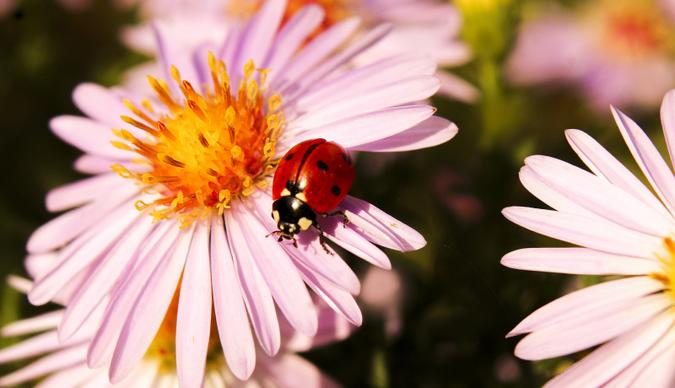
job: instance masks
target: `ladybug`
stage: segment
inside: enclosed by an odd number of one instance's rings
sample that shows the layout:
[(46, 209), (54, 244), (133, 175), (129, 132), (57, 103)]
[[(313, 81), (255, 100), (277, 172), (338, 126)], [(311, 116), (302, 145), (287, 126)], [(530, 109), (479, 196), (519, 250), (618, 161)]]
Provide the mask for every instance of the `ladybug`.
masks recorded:
[(295, 235), (313, 226), (319, 231), (321, 244), (327, 250), (323, 237), (323, 232), (317, 220), (317, 214), (323, 216), (342, 215), (344, 224), (348, 221), (342, 211), (334, 211), (346, 196), (352, 186), (355, 176), (355, 170), (349, 155), (339, 144), (321, 139), (310, 139), (297, 144), (288, 151), (279, 162), (273, 181), (273, 195), (272, 216), (277, 224), (278, 230), (270, 234), (277, 236), (279, 242), (285, 239), (291, 240), (297, 248)]

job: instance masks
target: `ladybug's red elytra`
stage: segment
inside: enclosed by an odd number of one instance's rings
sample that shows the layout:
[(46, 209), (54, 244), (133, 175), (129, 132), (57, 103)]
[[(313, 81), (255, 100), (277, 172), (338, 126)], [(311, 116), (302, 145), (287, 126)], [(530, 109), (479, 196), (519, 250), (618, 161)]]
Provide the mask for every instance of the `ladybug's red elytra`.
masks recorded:
[(280, 161), (273, 179), (273, 199), (272, 216), (277, 224), (278, 230), (271, 234), (279, 236), (279, 241), (285, 239), (292, 240), (297, 247), (295, 235), (313, 226), (319, 230), (321, 242), (326, 250), (323, 239), (323, 232), (317, 220), (316, 215), (328, 216), (341, 214), (346, 220), (343, 212), (333, 212), (348, 193), (353, 183), (355, 176), (355, 171), (349, 154), (338, 144), (321, 139), (310, 139), (297, 144), (288, 151)]

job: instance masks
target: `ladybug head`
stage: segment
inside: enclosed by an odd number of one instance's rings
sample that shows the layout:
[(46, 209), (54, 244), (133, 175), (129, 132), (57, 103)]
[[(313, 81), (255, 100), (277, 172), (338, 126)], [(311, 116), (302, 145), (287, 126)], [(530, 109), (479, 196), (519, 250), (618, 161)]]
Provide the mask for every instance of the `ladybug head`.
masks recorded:
[(293, 236), (310, 228), (316, 221), (316, 216), (314, 211), (304, 202), (293, 196), (283, 196), (273, 202), (273, 207), (272, 216), (277, 224), (278, 229), (278, 234), (281, 239), (293, 239)]

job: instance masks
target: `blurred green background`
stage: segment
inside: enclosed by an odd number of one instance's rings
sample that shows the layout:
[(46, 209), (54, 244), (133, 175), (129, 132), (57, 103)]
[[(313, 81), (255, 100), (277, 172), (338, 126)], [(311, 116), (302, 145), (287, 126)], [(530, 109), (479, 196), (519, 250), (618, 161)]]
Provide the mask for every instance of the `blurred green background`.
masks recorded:
[[(388, 252), (404, 284), (401, 330), (396, 335), (386, 335), (384, 317), (366, 309), (365, 325), (346, 341), (308, 353), (308, 357), (344, 386), (403, 387), (537, 387), (572, 358), (538, 363), (521, 362), (511, 355), (517, 340), (503, 337), (524, 316), (581, 281), (568, 276), (522, 272), (504, 268), (498, 263), (502, 255), (516, 248), (558, 244), (508, 223), (499, 213), (505, 205), (539, 205), (520, 185), (517, 174), (524, 156), (535, 153), (551, 155), (579, 164), (564, 141), (564, 128), (583, 128), (624, 160), (628, 154), (608, 114), (593, 114), (571, 90), (513, 89), (502, 79), (501, 66), (511, 44), (525, 2), (501, 1), (498, 9), (481, 24), (467, 28), (464, 35), (477, 53), (476, 60), (454, 71), (481, 89), (482, 99), (474, 105), (435, 99), (440, 115), (455, 121), (461, 130), (457, 138), (439, 148), (390, 156), (361, 155), (354, 192), (424, 233), (429, 245), (417, 253)], [(102, 0), (81, 11), (65, 10), (54, 1), (28, 0), (0, 19), (0, 164), (3, 178), (0, 193), (0, 275), (23, 274), (24, 245), (32, 230), (51, 218), (44, 206), (44, 194), (50, 189), (79, 177), (70, 167), (79, 153), (53, 136), (46, 125), (52, 116), (77, 113), (69, 95), (79, 82), (91, 81), (107, 85), (116, 84), (125, 69), (145, 59), (120, 45), (119, 28), (136, 22), (134, 10), (121, 10)], [(36, 313), (17, 292), (4, 288), (1, 295), (0, 324)], [(657, 112), (628, 112), (660, 140)], [(368, 266), (352, 260), (359, 274), (365, 274)], [(2, 373), (17, 365), (1, 366)]]

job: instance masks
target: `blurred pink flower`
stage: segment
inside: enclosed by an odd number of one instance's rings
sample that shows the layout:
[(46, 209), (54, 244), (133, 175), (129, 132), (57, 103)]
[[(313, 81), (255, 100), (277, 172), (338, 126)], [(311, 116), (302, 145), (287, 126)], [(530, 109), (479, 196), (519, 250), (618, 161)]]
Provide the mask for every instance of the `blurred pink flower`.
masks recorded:
[[(64, 309), (53, 311), (12, 323), (0, 329), (0, 334), (4, 337), (30, 336), (18, 343), (0, 350), (0, 364), (13, 362), (40, 357), (28, 365), (0, 378), (0, 386), (11, 386), (40, 379), (38, 387), (44, 388), (85, 387), (113, 387), (108, 380), (108, 374), (106, 368), (90, 369), (87, 364), (87, 342), (91, 340), (101, 322), (104, 309), (98, 308), (83, 324), (83, 329), (79, 335), (61, 343), (58, 338), (58, 325), (64, 315)], [(295, 354), (345, 338), (351, 333), (354, 327), (323, 304), (319, 312), (319, 325), (316, 337), (310, 338), (293, 331), (288, 324), (282, 325), (282, 346), (278, 355), (272, 358), (257, 348), (258, 366), (247, 383), (262, 386), (271, 383), (278, 387), (295, 387), (301, 381), (305, 388), (328, 388), (339, 386), (307, 360)], [(114, 387), (148, 388), (178, 386), (179, 380), (175, 367), (176, 325), (177, 305), (174, 301), (148, 351), (130, 374)], [(236, 378), (228, 368), (223, 358), (217, 340), (210, 338), (208, 360), (202, 385), (198, 382), (183, 386), (223, 387), (235, 384)], [(30, 281), (12, 276), (9, 281), (22, 292), (30, 290)]]
[[(30, 302), (41, 306), (64, 292), (74, 292), (57, 331), (62, 342), (79, 336), (89, 315), (101, 307), (104, 315), (88, 346), (88, 365), (95, 368), (110, 365), (111, 380), (116, 383), (128, 376), (151, 344), (176, 291), (179, 296), (177, 319), (177, 369), (182, 385), (202, 381), (213, 307), (224, 355), (232, 374), (244, 380), (252, 374), (256, 362), (255, 337), (266, 354), (276, 355), (281, 345), (277, 307), (296, 330), (310, 337), (318, 331), (317, 313), (307, 286), (354, 325), (361, 324), (362, 315), (352, 295), (360, 293), (359, 279), (337, 253), (325, 253), (314, 229), (301, 234), (298, 248), (264, 237), (276, 228), (271, 212), (270, 183), (278, 158), (299, 141), (320, 137), (335, 141), (351, 151), (391, 152), (418, 149), (443, 143), (455, 135), (457, 128), (447, 120), (434, 116), (435, 108), (420, 102), (439, 90), (434, 61), (408, 56), (389, 57), (367, 66), (349, 67), (342, 66), (385, 36), (389, 29), (383, 26), (350, 41), (359, 24), (354, 18), (338, 23), (307, 44), (303, 44), (322, 19), (322, 11), (314, 5), (302, 9), (280, 29), (285, 7), (284, 1), (269, 1), (246, 23), (229, 26), (226, 39), (216, 46), (202, 45), (189, 51), (160, 25), (155, 30), (159, 55), (158, 69), (166, 80), (149, 77), (150, 86), (142, 90), (107, 89), (90, 83), (77, 86), (73, 101), (87, 116), (60, 116), (51, 120), (51, 128), (60, 138), (86, 152), (76, 163), (76, 170), (95, 176), (54, 189), (46, 197), (49, 211), (66, 211), (34, 232), (28, 243), (27, 265), (36, 281), (28, 295)], [(347, 197), (340, 206), (351, 222), (343, 228), (335, 216), (319, 220), (329, 240), (377, 266), (391, 268), (387, 255), (374, 244), (402, 251), (419, 249), (427, 243), (419, 233), (364, 200)]]
[[(469, 48), (458, 40), (461, 24), (461, 17), (457, 9), (447, 2), (436, 0), (289, 0), (289, 7), (283, 21), (288, 21), (303, 5), (314, 4), (321, 6), (325, 15), (324, 21), (316, 30), (323, 31), (346, 19), (357, 17), (364, 21), (360, 32), (364, 33), (382, 23), (392, 24), (392, 31), (369, 50), (355, 57), (354, 62), (358, 64), (369, 64), (395, 54), (402, 54), (431, 57), (440, 67), (454, 67), (468, 62), (471, 56)], [(205, 40), (220, 41), (224, 24), (237, 23), (245, 19), (265, 1), (255, 0), (208, 0), (196, 2), (187, 0), (139, 0), (141, 14), (154, 23), (172, 25), (177, 39), (190, 46)], [(448, 72), (440, 71), (436, 75), (441, 81), (440, 93), (467, 102), (473, 102), (477, 97), (477, 90), (465, 81)], [(124, 41), (131, 47), (146, 53), (155, 54), (151, 28), (147, 24), (127, 29), (123, 35)]]
[[(552, 387), (586, 386), (647, 387), (672, 387), (675, 382), (675, 289), (675, 179), (672, 168), (638, 125), (617, 109), (612, 108), (615, 120), (631, 153), (650, 184), (651, 190), (590, 136), (579, 130), (568, 130), (566, 134), (571, 146), (591, 172), (556, 159), (544, 156), (529, 156), (520, 172), (520, 180), (528, 190), (554, 210), (514, 207), (504, 209), (504, 215), (514, 223), (547, 236), (580, 246), (564, 248), (531, 248), (514, 251), (504, 256), (501, 263), (511, 268), (559, 273), (615, 276), (602, 283), (571, 293), (535, 311), (510, 332), (508, 336), (530, 333), (518, 343), (515, 353), (518, 357), (529, 360), (552, 358), (600, 346), (546, 385)], [(662, 123), (671, 161), (675, 162), (675, 89), (666, 95), (661, 108)]]
[(624, 107), (652, 108), (657, 106), (664, 93), (675, 85), (675, 44), (675, 21), (664, 16), (663, 2), (655, 0), (594, 0), (581, 4), (577, 10), (571, 11), (554, 8), (539, 12), (538, 16), (524, 23), (512, 54), (507, 63), (507, 74), (514, 84), (529, 85), (552, 83), (565, 83), (577, 85), (588, 98), (595, 109), (603, 111), (611, 104)]
[(363, 279), (363, 286), (360, 300), (364, 303), (367, 310), (381, 314), (385, 322), (385, 330), (388, 335), (392, 336), (398, 334), (401, 328), (401, 308), (403, 292), (401, 278), (397, 271), (393, 270), (387, 271), (379, 268), (371, 267), (368, 271)]

